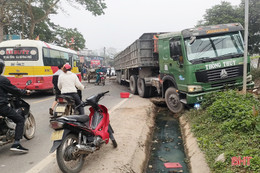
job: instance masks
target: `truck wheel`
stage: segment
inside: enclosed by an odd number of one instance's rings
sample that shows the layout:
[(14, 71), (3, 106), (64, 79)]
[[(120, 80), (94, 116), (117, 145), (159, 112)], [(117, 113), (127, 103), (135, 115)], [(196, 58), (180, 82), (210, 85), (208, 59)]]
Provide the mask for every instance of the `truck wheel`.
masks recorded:
[(183, 103), (180, 102), (180, 99), (178, 94), (175, 88), (171, 87), (167, 89), (165, 95), (165, 99), (167, 106), (170, 110), (171, 112), (176, 113), (180, 113), (183, 109), (184, 108)]
[(145, 84), (144, 79), (140, 78), (138, 78), (137, 83), (137, 88), (139, 96), (144, 98), (148, 97), (150, 87), (146, 87)]
[(130, 89), (132, 94), (137, 94), (138, 93), (137, 90), (137, 76), (135, 75), (131, 75), (130, 80)]

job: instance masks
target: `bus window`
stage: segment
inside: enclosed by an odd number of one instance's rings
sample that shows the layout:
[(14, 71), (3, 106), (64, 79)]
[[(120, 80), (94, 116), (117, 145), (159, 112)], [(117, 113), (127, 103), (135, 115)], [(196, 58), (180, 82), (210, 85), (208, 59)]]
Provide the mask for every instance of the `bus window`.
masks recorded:
[(51, 61), (51, 65), (54, 66), (58, 66), (60, 62), (61, 54), (60, 56), (60, 51), (54, 50), (50, 50)]
[(51, 64), (50, 50), (46, 48), (43, 48), (43, 62), (45, 66), (50, 66)]
[(62, 64), (66, 64), (64, 63), (69, 62), (69, 54), (65, 52), (61, 52), (61, 59), (60, 63)]

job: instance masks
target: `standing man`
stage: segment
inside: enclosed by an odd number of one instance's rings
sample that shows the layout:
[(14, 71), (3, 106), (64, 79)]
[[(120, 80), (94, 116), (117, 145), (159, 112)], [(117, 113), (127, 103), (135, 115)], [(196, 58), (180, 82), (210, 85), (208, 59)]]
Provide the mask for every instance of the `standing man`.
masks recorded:
[(111, 66), (109, 69), (109, 79), (111, 76)]
[(26, 94), (30, 94), (30, 91), (28, 90), (22, 90), (11, 84), (11, 82), (6, 77), (2, 76), (5, 66), (4, 62), (1, 58), (0, 60), (0, 110), (1, 116), (7, 117), (11, 119), (15, 124), (16, 122), (15, 133), (15, 140), (13, 144), (10, 149), (11, 151), (15, 151), (23, 153), (27, 153), (29, 150), (23, 147), (20, 143), (20, 138), (21, 140), (23, 135), (24, 129), (24, 125), (25, 119), (22, 115), (18, 114), (15, 110), (8, 106), (9, 103), (7, 99), (7, 94), (10, 93), (14, 95), (19, 96)]

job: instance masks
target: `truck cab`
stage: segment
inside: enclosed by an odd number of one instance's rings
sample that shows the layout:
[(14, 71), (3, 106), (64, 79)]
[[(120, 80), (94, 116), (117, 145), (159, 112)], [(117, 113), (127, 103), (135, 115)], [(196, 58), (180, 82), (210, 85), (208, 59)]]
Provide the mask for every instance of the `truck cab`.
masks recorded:
[[(237, 88), (241, 89), (243, 84), (244, 45), (241, 33), (243, 27), (238, 23), (234, 23), (230, 24), (226, 24), (187, 29), (180, 32), (167, 33), (159, 35), (158, 43), (159, 61), (159, 67), (162, 95), (164, 97), (168, 107), (172, 112), (177, 113), (183, 109), (183, 104), (187, 104), (192, 105), (201, 102), (206, 94), (210, 92), (222, 90), (226, 88)], [(247, 64), (247, 87), (253, 87), (252, 77), (250, 74), (250, 60), (248, 57)]]

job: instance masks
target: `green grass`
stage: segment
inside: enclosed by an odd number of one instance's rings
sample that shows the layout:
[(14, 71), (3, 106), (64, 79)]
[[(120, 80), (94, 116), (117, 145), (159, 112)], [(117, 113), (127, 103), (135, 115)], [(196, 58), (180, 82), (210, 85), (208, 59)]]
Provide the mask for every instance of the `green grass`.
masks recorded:
[[(259, 100), (255, 99), (251, 94), (247, 94), (246, 96), (242, 95), (235, 91), (231, 90), (223, 92), (215, 93), (207, 96), (208, 98), (206, 102), (202, 103), (202, 110), (190, 110), (186, 114), (191, 124), (192, 130), (197, 138), (199, 146), (205, 153), (207, 161), (212, 171), (218, 173), (248, 172), (259, 173), (260, 171), (260, 116), (258, 113), (260, 105)], [(242, 158), (246, 156), (251, 156), (250, 166), (244, 166), (242, 163), (241, 166), (232, 166), (231, 161), (231, 157), (237, 157), (239, 156)], [(223, 152), (225, 156), (225, 162), (215, 162), (215, 160)]]

